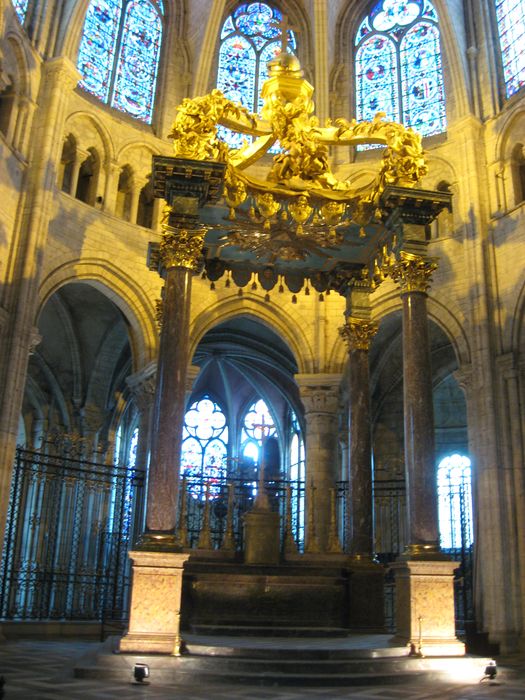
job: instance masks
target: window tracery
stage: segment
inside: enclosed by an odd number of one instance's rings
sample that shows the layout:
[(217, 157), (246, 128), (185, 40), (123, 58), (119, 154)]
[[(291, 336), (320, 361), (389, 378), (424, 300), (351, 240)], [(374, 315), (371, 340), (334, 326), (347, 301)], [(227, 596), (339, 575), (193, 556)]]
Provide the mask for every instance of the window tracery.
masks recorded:
[(83, 34), (79, 50), (77, 66), (82, 76), (80, 87), (115, 108), (147, 123), (151, 124), (162, 35), (162, 4), (144, 0), (92, 0), (86, 14)]
[(228, 439), (228, 427), (225, 414), (220, 406), (207, 395), (191, 405), (185, 416), (181, 454), (181, 476), (186, 479), (188, 493), (199, 500), (205, 498), (204, 483), (208, 486), (210, 498), (215, 498), (219, 495), (227, 473)]
[(355, 38), (356, 112), (358, 120), (372, 120), (377, 112), (385, 112), (387, 120), (400, 121), (406, 126), (412, 127), (424, 136), (440, 133), (446, 130), (445, 98), (441, 61), (440, 38), (437, 13), (430, 0), (379, 0), (361, 23)]
[(506, 91), (506, 96), (510, 97), (525, 85), (525, 0), (496, 0), (495, 5), (503, 68), (503, 72)]
[[(225, 96), (234, 101), (239, 102), (250, 111), (257, 112), (263, 104), (260, 95), (261, 88), (266, 76), (266, 63), (281, 52), (281, 25), (283, 21), (282, 13), (276, 8), (266, 3), (253, 2), (240, 4), (226, 20), (221, 30), (217, 80), (217, 88), (221, 90)], [(220, 132), (231, 148), (239, 148), (247, 137), (221, 127)], [(290, 28), (287, 32), (288, 49), (295, 52), (296, 42), (294, 33)]]

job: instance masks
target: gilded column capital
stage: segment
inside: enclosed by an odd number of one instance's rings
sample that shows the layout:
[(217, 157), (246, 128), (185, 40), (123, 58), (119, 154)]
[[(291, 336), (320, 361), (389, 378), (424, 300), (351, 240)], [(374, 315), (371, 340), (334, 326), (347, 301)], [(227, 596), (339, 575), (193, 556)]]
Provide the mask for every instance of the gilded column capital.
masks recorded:
[(207, 229), (205, 228), (193, 229), (176, 229), (164, 223), (162, 237), (159, 249), (159, 257), (161, 265), (167, 269), (175, 267), (179, 267), (189, 269), (195, 271), (198, 269), (201, 257), (204, 240)]
[(349, 351), (356, 350), (361, 350), (368, 351), (370, 347), (370, 343), (373, 337), (377, 332), (378, 328), (378, 324), (368, 320), (350, 316), (346, 318), (345, 324), (339, 328), (339, 334), (345, 342)]
[(393, 263), (390, 270), (390, 274), (393, 280), (400, 285), (402, 293), (413, 292), (419, 292), (426, 293), (430, 286), (433, 272), (437, 269), (437, 264), (436, 260), (409, 253), (401, 252), (401, 259)]

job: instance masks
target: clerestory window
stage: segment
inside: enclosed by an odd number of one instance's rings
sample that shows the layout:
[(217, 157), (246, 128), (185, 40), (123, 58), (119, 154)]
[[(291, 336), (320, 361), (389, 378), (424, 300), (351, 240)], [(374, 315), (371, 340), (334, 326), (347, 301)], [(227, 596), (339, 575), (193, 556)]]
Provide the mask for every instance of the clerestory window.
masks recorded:
[(79, 86), (103, 102), (148, 124), (152, 121), (158, 67), (162, 36), (162, 21), (163, 9), (160, 0), (91, 0), (86, 14), (83, 33), (79, 49), (77, 67), (82, 76)]
[[(268, 4), (254, 2), (240, 4), (225, 22), (221, 30), (217, 80), (217, 88), (221, 90), (225, 96), (235, 102), (239, 102), (252, 112), (258, 112), (262, 106), (260, 94), (262, 86), (267, 77), (266, 64), (281, 52), (281, 41), (282, 31), (286, 32), (288, 51), (296, 51), (296, 42), (294, 32), (284, 27), (282, 12)], [(221, 128), (220, 133), (231, 148), (239, 148), (247, 137)]]
[(400, 122), (426, 137), (446, 131), (445, 94), (443, 80), (438, 15), (430, 0), (379, 0), (362, 22), (355, 37), (356, 116), (359, 121), (372, 120), (377, 112), (385, 112), (387, 120)]
[(525, 0), (496, 0), (495, 4), (497, 24), (499, 36), (504, 79), (507, 97), (510, 97), (525, 85)]

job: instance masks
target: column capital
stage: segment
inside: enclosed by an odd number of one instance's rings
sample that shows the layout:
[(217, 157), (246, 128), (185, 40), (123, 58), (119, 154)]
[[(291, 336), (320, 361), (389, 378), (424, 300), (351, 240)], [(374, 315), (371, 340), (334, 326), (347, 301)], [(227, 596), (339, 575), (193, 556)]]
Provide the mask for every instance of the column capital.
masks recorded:
[(345, 342), (349, 351), (356, 350), (360, 350), (369, 351), (371, 340), (377, 332), (379, 325), (375, 322), (360, 318), (350, 316), (347, 317), (344, 325), (339, 328), (339, 334)]
[(426, 293), (430, 287), (433, 273), (437, 268), (437, 263), (436, 259), (416, 255), (402, 251), (399, 260), (393, 263), (390, 270), (390, 273), (393, 280), (400, 285), (402, 294), (413, 292), (417, 292)]
[(339, 395), (340, 385), (342, 374), (333, 374), (323, 373), (321, 374), (296, 374), (295, 378), (299, 388), (301, 399), (305, 409), (305, 414), (322, 414), (333, 415), (337, 412), (339, 404)]
[(156, 373), (157, 367), (155, 362), (151, 362), (143, 368), (126, 379), (126, 381), (133, 395), (138, 406), (141, 411), (151, 406), (155, 397), (156, 379)]
[(74, 88), (78, 83), (82, 77), (73, 62), (68, 57), (56, 57), (48, 60), (45, 64), (45, 68), (46, 75), (55, 82), (61, 84), (64, 88), (69, 90)]
[(207, 231), (205, 227), (194, 229), (177, 229), (163, 223), (162, 228), (162, 238), (157, 250), (152, 250), (150, 245), (150, 269), (168, 269), (177, 267), (197, 271), (201, 260), (203, 243)]

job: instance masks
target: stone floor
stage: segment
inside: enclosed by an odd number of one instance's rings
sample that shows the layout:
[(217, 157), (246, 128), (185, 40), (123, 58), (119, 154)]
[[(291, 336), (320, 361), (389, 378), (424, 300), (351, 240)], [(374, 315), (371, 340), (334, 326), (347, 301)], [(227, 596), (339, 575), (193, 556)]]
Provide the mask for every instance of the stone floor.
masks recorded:
[(73, 700), (117, 700), (130, 698), (192, 700), (293, 700), (322, 698), (326, 700), (348, 698), (359, 700), (478, 700), (489, 698), (496, 700), (523, 700), (525, 696), (525, 658), (514, 658), (498, 659), (498, 671), (497, 682), (479, 681), (468, 683), (459, 678), (456, 682), (433, 683), (419, 682), (404, 686), (388, 686), (360, 688), (297, 688), (255, 687), (224, 685), (198, 688), (161, 686), (152, 677), (150, 685), (142, 686), (114, 682), (91, 680), (78, 680), (73, 677), (73, 667), (76, 659), (95, 649), (96, 642), (56, 641), (9, 641), (0, 643), (0, 674), (5, 677), (5, 691), (4, 700), (51, 700), (58, 698)]

